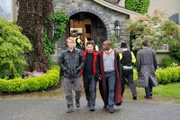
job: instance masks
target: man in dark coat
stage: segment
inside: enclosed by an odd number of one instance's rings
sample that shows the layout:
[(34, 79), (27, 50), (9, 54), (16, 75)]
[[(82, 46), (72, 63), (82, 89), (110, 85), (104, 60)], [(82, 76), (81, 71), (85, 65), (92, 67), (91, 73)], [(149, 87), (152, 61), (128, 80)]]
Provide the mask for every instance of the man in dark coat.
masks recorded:
[(111, 41), (105, 41), (103, 44), (103, 51), (99, 52), (99, 54), (97, 60), (97, 76), (99, 80), (100, 93), (102, 97), (104, 104), (104, 108), (108, 108), (109, 112), (112, 113), (114, 112), (114, 108), (113, 110), (114, 105), (121, 105), (122, 101), (121, 92), (120, 73), (119, 64), (119, 52), (118, 54), (115, 50), (111, 49)]
[(81, 89), (80, 80), (80, 72), (84, 65), (83, 57), (82, 52), (74, 47), (75, 46), (75, 42), (73, 38), (71, 37), (69, 37), (66, 41), (68, 48), (67, 50), (63, 51), (63, 52), (60, 57), (60, 65), (64, 72), (64, 85), (66, 97), (66, 99), (68, 110), (67, 112), (69, 113), (73, 112), (73, 100), (72, 89), (76, 90), (75, 91), (76, 97), (75, 95), (76, 107), (79, 108), (80, 106)]
[(142, 47), (143, 49), (139, 51), (138, 50), (137, 57), (137, 63), (136, 61), (138, 74), (137, 86), (141, 87), (145, 87), (145, 91), (146, 95), (145, 98), (148, 99), (153, 98), (151, 97), (152, 95), (152, 88), (153, 86), (157, 86), (158, 84), (158, 82), (155, 75), (155, 70), (156, 72), (157, 67), (156, 52), (150, 48), (148, 48), (148, 41), (143, 41), (142, 43)]

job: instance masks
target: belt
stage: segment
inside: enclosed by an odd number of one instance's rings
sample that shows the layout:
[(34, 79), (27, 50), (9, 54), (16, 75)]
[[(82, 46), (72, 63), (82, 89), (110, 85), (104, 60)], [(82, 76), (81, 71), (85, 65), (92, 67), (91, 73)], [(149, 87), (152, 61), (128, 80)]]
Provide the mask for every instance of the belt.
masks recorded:
[(105, 73), (109, 73), (114, 72), (116, 71), (105, 71)]
[(133, 69), (133, 67), (131, 66), (123, 66), (123, 69)]

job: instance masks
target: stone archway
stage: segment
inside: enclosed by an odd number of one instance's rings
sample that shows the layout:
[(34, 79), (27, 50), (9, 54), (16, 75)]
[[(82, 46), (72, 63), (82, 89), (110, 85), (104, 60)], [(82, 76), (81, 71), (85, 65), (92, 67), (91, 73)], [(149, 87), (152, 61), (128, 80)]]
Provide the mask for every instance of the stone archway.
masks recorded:
[(90, 13), (94, 15), (99, 18), (104, 25), (106, 30), (106, 36), (107, 34), (106, 38), (109, 39), (111, 32), (111, 31), (110, 27), (108, 23), (108, 19), (99, 12), (88, 8), (77, 8), (79, 9), (74, 9), (68, 12), (67, 15), (70, 17), (76, 14), (84, 12), (86, 13)]

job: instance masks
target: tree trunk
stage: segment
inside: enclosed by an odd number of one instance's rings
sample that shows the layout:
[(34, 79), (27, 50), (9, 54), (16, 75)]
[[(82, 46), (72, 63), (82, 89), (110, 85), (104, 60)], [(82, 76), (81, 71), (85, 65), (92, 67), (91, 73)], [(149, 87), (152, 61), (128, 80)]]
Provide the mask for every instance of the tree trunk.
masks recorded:
[(52, 13), (52, 0), (17, 0), (19, 7), (17, 24), (22, 27), (23, 34), (24, 34), (28, 37), (32, 44), (33, 48), (31, 52), (27, 54), (26, 55), (27, 63), (27, 67), (29, 71), (33, 71), (36, 70), (39, 72), (46, 72), (49, 68), (48, 59), (45, 55), (43, 43), (44, 34), (44, 30), (47, 29), (48, 31), (48, 38), (51, 39), (52, 39), (52, 22), (49, 18), (50, 13)]

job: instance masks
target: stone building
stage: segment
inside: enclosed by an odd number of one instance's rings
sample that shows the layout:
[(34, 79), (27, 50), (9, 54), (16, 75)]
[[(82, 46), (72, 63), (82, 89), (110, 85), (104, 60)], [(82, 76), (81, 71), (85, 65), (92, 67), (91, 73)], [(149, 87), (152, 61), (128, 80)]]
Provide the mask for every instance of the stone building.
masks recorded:
[[(120, 49), (120, 45), (121, 41), (125, 41), (125, 42), (129, 43), (130, 38), (130, 34), (127, 30), (126, 21), (130, 18), (138, 15), (140, 14), (130, 10), (128, 10), (123, 7), (120, 6), (119, 3), (120, 0), (54, 0), (54, 10), (57, 11), (63, 11), (70, 17), (70, 21), (67, 27), (66, 31), (67, 31), (63, 38), (57, 42), (57, 49), (56, 54), (52, 56), (56, 59), (58, 59), (54, 57), (59, 57), (60, 54), (64, 47), (64, 44), (62, 44), (68, 36), (71, 36), (74, 29), (75, 30), (79, 32), (77, 33), (82, 33), (84, 37), (85, 38), (89, 39), (94, 40), (97, 45), (101, 48), (103, 41), (108, 40), (109, 40), (112, 34), (115, 38), (116, 42), (115, 47), (115, 49), (119, 51)], [(118, 25), (121, 31), (115, 30)], [(116, 31), (117, 34), (115, 34)]]
[[(54, 61), (58, 61), (57, 60), (61, 53), (64, 48), (65, 43), (65, 39), (69, 36), (71, 36), (74, 34), (72, 32), (75, 30), (80, 33), (83, 33), (84, 37), (85, 38), (94, 40), (101, 49), (102, 43), (105, 40), (110, 39), (110, 35), (111, 35), (115, 36), (116, 44), (115, 49), (119, 51), (120, 44), (123, 40), (129, 44), (130, 35), (129, 34), (126, 27), (126, 22), (129, 18), (134, 17), (139, 15), (139, 14), (130, 10), (128, 10), (124, 8), (125, 4), (125, 0), (53, 0), (54, 8), (55, 11), (63, 10), (70, 18), (70, 20), (67, 26), (66, 33), (61, 39), (57, 42), (56, 47), (57, 48), (55, 54), (53, 55)], [(156, 9), (159, 9), (163, 10), (169, 15), (170, 19), (174, 20), (178, 25), (180, 22), (179, 15), (180, 11), (179, 6), (180, 0), (150, 0), (150, 5), (148, 11), (150, 13)], [(8, 20), (12, 21), (16, 21), (17, 19), (18, 11), (18, 7), (16, 4), (16, 0), (0, 0), (0, 17), (6, 18)], [(169, 53), (168, 49), (164, 49), (159, 51), (157, 51), (159, 58), (158, 56), (159, 61), (163, 56), (168, 54)], [(118, 25), (121, 29), (122, 30), (119, 32), (115, 31), (115, 29)], [(120, 36), (119, 36), (114, 33), (120, 33)], [(117, 24), (114, 23), (119, 23)]]

